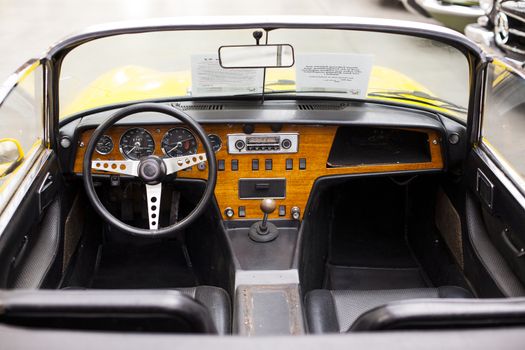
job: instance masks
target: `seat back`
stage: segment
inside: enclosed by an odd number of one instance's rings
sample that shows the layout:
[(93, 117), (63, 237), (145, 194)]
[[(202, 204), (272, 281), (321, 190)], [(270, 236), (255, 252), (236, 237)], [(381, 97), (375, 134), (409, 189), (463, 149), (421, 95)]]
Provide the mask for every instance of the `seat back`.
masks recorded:
[(417, 299), (390, 303), (380, 306), (362, 314), (350, 327), (349, 332), (388, 330), (432, 329), (490, 327), (499, 326), (525, 325), (525, 298), (513, 298), (511, 299)]
[(176, 291), (132, 290), (17, 290), (0, 292), (0, 323), (33, 328), (112, 331), (148, 332), (193, 333), (216, 333), (216, 328), (206, 308), (194, 300)]

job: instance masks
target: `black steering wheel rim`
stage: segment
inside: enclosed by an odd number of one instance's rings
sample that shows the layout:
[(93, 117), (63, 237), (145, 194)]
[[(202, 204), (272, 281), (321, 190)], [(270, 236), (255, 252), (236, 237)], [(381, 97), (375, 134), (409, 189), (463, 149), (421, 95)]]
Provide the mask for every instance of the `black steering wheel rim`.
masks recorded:
[[(200, 125), (184, 112), (166, 105), (151, 103), (142, 103), (125, 107), (116, 112), (110, 117), (96, 128), (91, 137), (86, 149), (83, 161), (83, 182), (88, 197), (96, 212), (100, 215), (111, 225), (125, 232), (135, 236), (150, 237), (163, 237), (170, 236), (185, 228), (197, 219), (203, 212), (213, 196), (217, 177), (216, 162), (215, 154), (205, 132)], [(206, 182), (206, 188), (201, 199), (193, 210), (182, 220), (172, 225), (154, 230), (139, 228), (126, 224), (111, 214), (105, 207), (100, 200), (95, 190), (91, 173), (92, 165), (92, 158), (96, 145), (97, 141), (104, 133), (107, 129), (122, 119), (133, 114), (141, 113), (142, 112), (156, 112), (172, 116), (191, 128), (195, 132), (202, 143), (205, 151), (208, 165), (208, 178)]]

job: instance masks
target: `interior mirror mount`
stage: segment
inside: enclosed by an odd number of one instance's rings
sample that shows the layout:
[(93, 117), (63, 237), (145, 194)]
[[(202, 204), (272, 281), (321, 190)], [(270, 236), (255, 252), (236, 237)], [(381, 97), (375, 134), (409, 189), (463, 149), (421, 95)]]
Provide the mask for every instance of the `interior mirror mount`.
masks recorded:
[(221, 46), (218, 51), (219, 58), (219, 62), (222, 68), (229, 69), (256, 68), (285, 68), (292, 67), (295, 61), (294, 56), (294, 50), (292, 46), (288, 44), (273, 44), (269, 45), (241, 45)]
[(24, 158), (24, 153), (20, 144), (16, 139), (9, 138), (0, 139), (0, 178), (1, 178), (13, 172), (20, 164)]

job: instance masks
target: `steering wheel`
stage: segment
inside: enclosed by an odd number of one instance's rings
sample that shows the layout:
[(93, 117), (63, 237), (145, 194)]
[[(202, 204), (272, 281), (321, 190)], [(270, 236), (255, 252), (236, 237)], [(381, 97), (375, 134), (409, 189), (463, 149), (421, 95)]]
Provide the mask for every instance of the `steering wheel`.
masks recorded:
[[(206, 134), (200, 125), (189, 116), (181, 111), (169, 106), (150, 103), (143, 103), (129, 106), (119, 110), (96, 128), (87, 146), (83, 161), (83, 182), (88, 197), (93, 206), (100, 216), (113, 226), (131, 235), (153, 237), (168, 236), (186, 227), (198, 218), (203, 212), (213, 196), (217, 176), (215, 155)], [(144, 157), (139, 160), (98, 160), (92, 161), (92, 156), (98, 140), (109, 127), (127, 116), (142, 112), (156, 112), (171, 116), (186, 124), (197, 136), (205, 149), (204, 153), (168, 158), (163, 158), (153, 155)], [(131, 176), (138, 178), (145, 184), (148, 212), (149, 229), (140, 228), (126, 224), (111, 214), (101, 202), (95, 190), (91, 173), (92, 169), (113, 173)], [(204, 194), (194, 209), (182, 220), (167, 227), (159, 228), (162, 182), (167, 176), (205, 161), (208, 163), (208, 177)]]

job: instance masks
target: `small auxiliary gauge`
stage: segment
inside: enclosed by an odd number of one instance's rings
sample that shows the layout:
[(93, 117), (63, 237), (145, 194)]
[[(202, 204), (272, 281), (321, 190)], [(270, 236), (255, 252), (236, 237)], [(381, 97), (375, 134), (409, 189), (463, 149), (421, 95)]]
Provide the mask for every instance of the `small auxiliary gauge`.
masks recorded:
[(212, 146), (212, 148), (214, 152), (218, 152), (222, 147), (222, 141), (220, 137), (218, 135), (214, 134), (210, 134), (209, 133), (208, 138)]
[(102, 155), (106, 155), (110, 153), (113, 150), (114, 146), (113, 142), (110, 136), (106, 135), (104, 135), (98, 139), (96, 146), (96, 152)]

